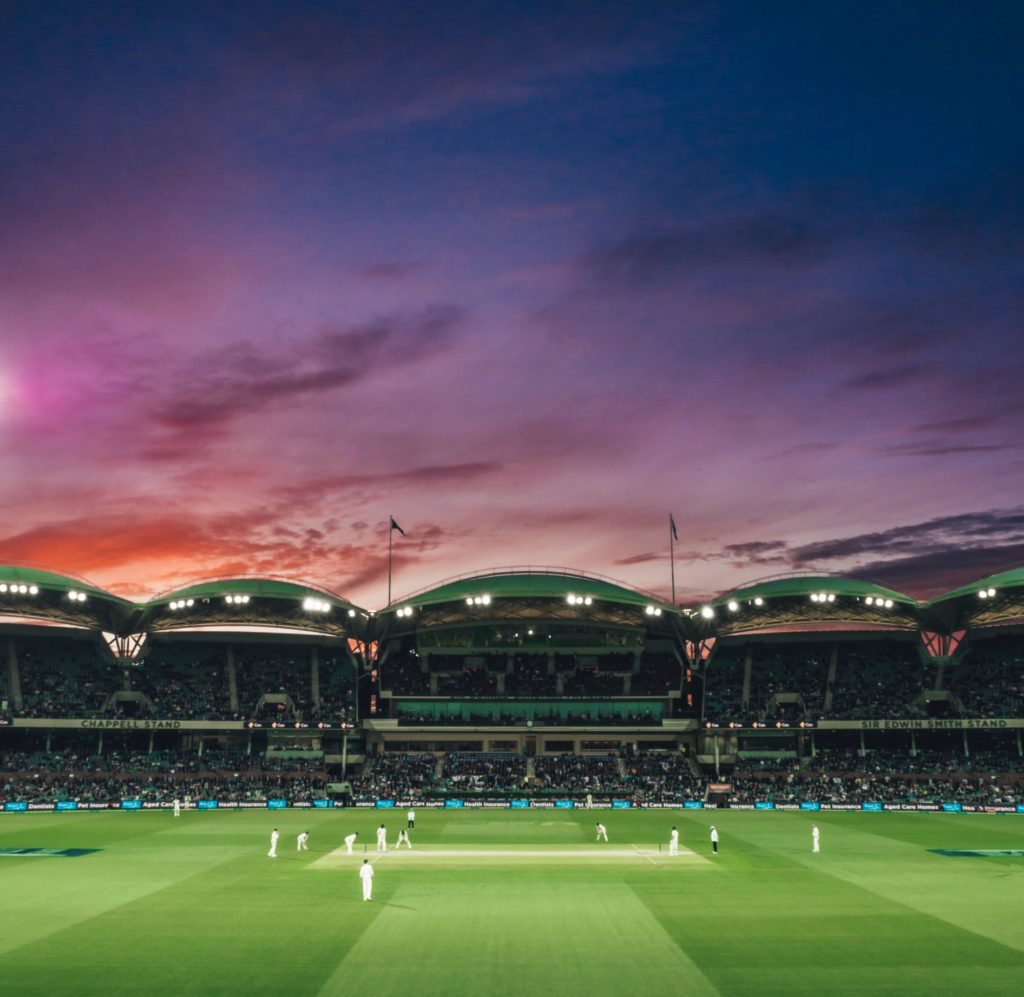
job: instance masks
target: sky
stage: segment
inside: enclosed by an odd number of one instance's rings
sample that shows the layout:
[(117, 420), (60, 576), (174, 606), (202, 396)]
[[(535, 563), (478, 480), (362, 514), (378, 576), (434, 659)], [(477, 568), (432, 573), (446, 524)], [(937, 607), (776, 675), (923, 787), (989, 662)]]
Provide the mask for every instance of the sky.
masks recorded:
[(674, 515), (676, 601), (687, 605), (771, 574), (828, 570), (868, 578), (923, 599), (1024, 561), (1024, 75), (1019, 68), (1024, 6), (1002, 2), (561, 3), (134, 3), (0, 0), (0, 559), (50, 567), (139, 600), (207, 576), (270, 574), (319, 584), (370, 609), (386, 604), (390, 516), (396, 598), (462, 573), (515, 565), (558, 566), (601, 574), (670, 598), (669, 514)]

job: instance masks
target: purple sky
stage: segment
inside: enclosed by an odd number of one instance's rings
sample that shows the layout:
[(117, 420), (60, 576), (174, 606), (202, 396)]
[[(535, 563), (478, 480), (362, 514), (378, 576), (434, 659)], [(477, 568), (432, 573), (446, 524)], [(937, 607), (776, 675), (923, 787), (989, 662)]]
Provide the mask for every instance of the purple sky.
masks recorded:
[(1, 0), (0, 22), (0, 558), (52, 566), (137, 598), (210, 574), (273, 573), (320, 583), (370, 608), (385, 602), (388, 513), (407, 531), (395, 539), (396, 596), (462, 572), (515, 564), (558, 565), (598, 572), (669, 595), (668, 512), (678, 522), (677, 595), (685, 603), (774, 572), (821, 568), (865, 575), (925, 597), (1024, 560), (1024, 76), (1019, 69), (1024, 7), (996, 3), (476, 4), (70, 4)]

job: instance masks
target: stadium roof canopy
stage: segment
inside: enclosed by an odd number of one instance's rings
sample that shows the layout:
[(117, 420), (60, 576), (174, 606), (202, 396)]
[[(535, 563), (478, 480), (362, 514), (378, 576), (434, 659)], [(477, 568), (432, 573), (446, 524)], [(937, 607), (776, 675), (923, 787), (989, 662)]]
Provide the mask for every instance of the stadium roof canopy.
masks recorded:
[(1024, 566), (998, 573), (968, 584), (943, 595), (937, 597), (928, 602), (931, 606), (951, 600), (967, 597), (978, 600), (980, 592), (984, 591), (987, 599), (989, 589), (995, 589), (997, 593), (1001, 590), (1024, 588)]
[(822, 572), (806, 574), (790, 574), (763, 579), (719, 596), (702, 613), (708, 630), (714, 630), (721, 636), (770, 632), (837, 631), (913, 630), (918, 627), (919, 605), (917, 601), (901, 593), (868, 581)]
[(42, 626), (60, 626), (83, 629), (116, 631), (120, 629), (137, 608), (133, 603), (110, 593), (82, 578), (55, 572), (47, 568), (17, 562), (0, 564), (0, 619), (5, 625)]
[(533, 598), (566, 599), (570, 594), (588, 596), (593, 599), (641, 606), (652, 604), (671, 611), (672, 605), (655, 596), (628, 587), (621, 583), (602, 576), (564, 568), (550, 567), (509, 567), (493, 569), (449, 579), (397, 601), (403, 604), (422, 606), (466, 599), (486, 594), (493, 598)]
[(808, 597), (812, 594), (823, 592), (849, 598), (880, 597), (909, 605), (917, 605), (916, 600), (903, 594), (868, 581), (827, 573), (820, 572), (812, 574), (791, 574), (763, 579), (721, 595), (711, 605), (757, 598)]
[(145, 605), (135, 625), (137, 629), (155, 632), (267, 632), (351, 636), (360, 630), (370, 614), (327, 589), (311, 583), (271, 576), (237, 576), (201, 580), (160, 594)]
[(543, 625), (546, 634), (555, 629), (568, 641), (574, 633), (581, 642), (595, 642), (602, 639), (598, 634), (625, 631), (669, 634), (685, 619), (678, 609), (653, 595), (632, 589), (612, 579), (565, 568), (532, 566), (499, 568), (454, 578), (402, 598), (378, 614), (378, 638), (430, 631), (474, 631), (475, 639), (487, 642), (502, 639), (509, 625)]
[(942, 631), (1007, 627), (1017, 627), (1024, 624), (1024, 567), (1001, 572), (968, 584), (930, 601), (925, 608), (925, 614), (929, 627)]

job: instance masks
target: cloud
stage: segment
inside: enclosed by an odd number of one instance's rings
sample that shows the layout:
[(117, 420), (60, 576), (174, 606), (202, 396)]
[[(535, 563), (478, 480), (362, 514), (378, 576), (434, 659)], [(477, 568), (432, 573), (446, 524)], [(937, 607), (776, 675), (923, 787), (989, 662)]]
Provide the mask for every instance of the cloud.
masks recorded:
[(873, 390), (895, 388), (903, 388), (910, 384), (931, 380), (934, 372), (929, 366), (922, 364), (910, 364), (896, 367), (871, 370), (846, 379), (840, 382), (840, 387), (856, 390)]
[(862, 578), (880, 583), (923, 599), (933, 598), (987, 576), (1024, 565), (1024, 542), (1020, 543), (938, 551), (913, 556), (868, 562), (850, 571), (850, 576)]
[(587, 270), (599, 281), (611, 280), (631, 284), (644, 284), (684, 270), (702, 270), (710, 267), (783, 266), (820, 263), (823, 256), (835, 247), (841, 233), (827, 228), (810, 216), (780, 212), (711, 219), (664, 229), (637, 231), (592, 253), (585, 261)]
[(824, 540), (794, 548), (789, 553), (790, 562), (798, 568), (825, 562), (872, 556), (877, 560), (884, 555), (917, 557), (929, 554), (947, 554), (962, 553), (980, 542), (989, 547), (1011, 547), (1024, 540), (1024, 507), (941, 517), (892, 529), (832, 540)]
[(286, 402), (348, 386), (388, 370), (409, 366), (450, 349), (465, 318), (461, 309), (448, 305), (430, 308), (416, 314), (392, 316), (350, 328), (326, 328), (313, 338), (276, 349), (257, 346), (254, 342), (236, 343), (194, 358), (160, 385), (162, 397), (154, 412), (157, 423), (174, 430), (216, 430), (232, 420)]
[(887, 457), (947, 457), (958, 455), (981, 453), (989, 453), (1020, 449), (1019, 444), (951, 444), (942, 442), (922, 443), (894, 444), (876, 448), (872, 451), (878, 456)]

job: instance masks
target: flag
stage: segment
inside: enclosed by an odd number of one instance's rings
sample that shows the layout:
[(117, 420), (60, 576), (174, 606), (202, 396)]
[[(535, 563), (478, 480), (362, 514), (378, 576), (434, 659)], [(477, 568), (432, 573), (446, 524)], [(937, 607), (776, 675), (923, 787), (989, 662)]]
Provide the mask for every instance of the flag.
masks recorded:
[(676, 526), (673, 515), (670, 512), (670, 527), (673, 539), (677, 541), (679, 540), (679, 538)]
[(397, 530), (404, 536), (406, 535), (405, 532), (396, 521), (393, 516), (390, 519), (390, 530)]

